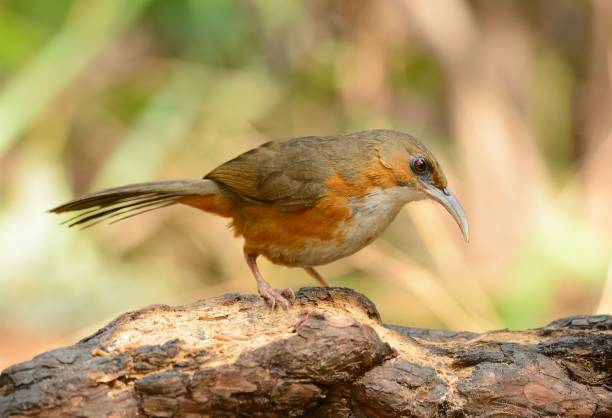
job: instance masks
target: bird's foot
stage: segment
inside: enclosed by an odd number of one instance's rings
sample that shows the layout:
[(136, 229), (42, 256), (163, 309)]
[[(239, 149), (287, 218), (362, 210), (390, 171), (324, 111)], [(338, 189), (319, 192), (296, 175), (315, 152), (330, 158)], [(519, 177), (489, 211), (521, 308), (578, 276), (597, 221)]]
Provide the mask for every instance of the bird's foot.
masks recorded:
[(278, 303), (283, 309), (287, 310), (289, 306), (295, 299), (295, 294), (291, 288), (278, 289), (272, 288), (270, 284), (264, 281), (258, 283), (258, 291), (260, 295), (265, 301), (272, 310)]

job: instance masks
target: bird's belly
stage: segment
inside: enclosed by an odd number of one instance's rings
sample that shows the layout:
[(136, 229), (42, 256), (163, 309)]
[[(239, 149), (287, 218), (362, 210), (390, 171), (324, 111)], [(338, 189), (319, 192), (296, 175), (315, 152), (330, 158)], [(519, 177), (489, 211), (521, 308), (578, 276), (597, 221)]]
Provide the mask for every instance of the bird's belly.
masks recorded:
[[(349, 198), (344, 205), (346, 216), (333, 224), (327, 223), (333, 215), (318, 220), (307, 215), (302, 219), (295, 219), (294, 222), (302, 222), (305, 228), (303, 234), (287, 234), (277, 233), (277, 241), (261, 242), (251, 242), (245, 234), (247, 241), (245, 247), (251, 245), (258, 248), (253, 251), (264, 256), (277, 264), (303, 267), (323, 265), (352, 254), (369, 244), (380, 235), (395, 217), (405, 202), (401, 199), (397, 199), (386, 190), (372, 192), (358, 198)], [(329, 232), (328, 236), (316, 236), (310, 233), (318, 227), (321, 222), (327, 225)]]
[(371, 224), (369, 219), (362, 219), (358, 216), (353, 220), (345, 222), (337, 227), (337, 237), (331, 240), (307, 239), (301, 249), (270, 245), (264, 255), (272, 261), (280, 264), (303, 267), (323, 265), (353, 254), (368, 245), (377, 238), (394, 217), (380, 219), (380, 224)]

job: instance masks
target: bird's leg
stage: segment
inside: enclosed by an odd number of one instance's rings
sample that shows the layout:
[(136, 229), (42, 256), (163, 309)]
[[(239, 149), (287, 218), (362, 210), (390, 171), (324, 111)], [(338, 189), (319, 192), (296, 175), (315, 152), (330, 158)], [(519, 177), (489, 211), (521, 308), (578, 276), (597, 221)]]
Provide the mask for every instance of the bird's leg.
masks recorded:
[(292, 289), (288, 288), (280, 289), (275, 289), (264, 279), (259, 270), (256, 261), (257, 255), (247, 254), (245, 252), (245, 259), (257, 283), (258, 292), (261, 296), (271, 308), (274, 308), (277, 303), (281, 305), (283, 309), (287, 309), (291, 302), (295, 301), (295, 295)]
[(331, 286), (329, 282), (317, 272), (314, 268), (310, 267), (305, 267), (304, 270), (322, 286), (325, 287), (329, 287)]

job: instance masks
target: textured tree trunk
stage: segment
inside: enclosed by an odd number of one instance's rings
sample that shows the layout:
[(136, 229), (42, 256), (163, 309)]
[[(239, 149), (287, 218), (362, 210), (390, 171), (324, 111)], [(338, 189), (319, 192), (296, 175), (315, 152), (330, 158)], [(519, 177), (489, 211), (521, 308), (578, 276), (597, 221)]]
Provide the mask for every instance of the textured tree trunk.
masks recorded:
[(181, 307), (155, 306), (123, 315), (76, 345), (44, 353), (30, 361), (9, 367), (0, 376), (0, 416), (175, 417), (219, 416), (312, 417), (484, 416), (525, 417), (545, 416), (612, 417), (612, 316), (585, 316), (562, 319), (538, 329), (522, 331), (494, 331), (481, 334), (409, 328), (383, 324), (374, 305), (362, 295), (343, 288), (305, 288), (298, 293), (296, 302), (288, 312), (268, 310), (257, 296), (231, 294)]

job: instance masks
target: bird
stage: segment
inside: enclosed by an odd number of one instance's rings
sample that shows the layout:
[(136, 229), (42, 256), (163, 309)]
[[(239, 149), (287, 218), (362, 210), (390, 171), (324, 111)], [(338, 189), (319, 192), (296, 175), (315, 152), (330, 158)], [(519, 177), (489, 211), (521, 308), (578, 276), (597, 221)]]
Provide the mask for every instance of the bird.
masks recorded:
[(411, 135), (397, 130), (378, 129), (337, 135), (296, 137), (267, 142), (245, 152), (215, 168), (200, 179), (167, 180), (132, 184), (89, 193), (49, 210), (54, 213), (78, 211), (77, 215), (65, 221), (70, 226), (88, 227), (106, 220), (115, 222), (149, 211), (176, 204), (190, 206), (199, 210), (231, 219), (230, 226), (236, 235), (244, 239), (244, 257), (257, 285), (258, 293), (270, 307), (280, 306), (286, 310), (296, 298), (291, 288), (276, 289), (261, 275), (256, 259), (261, 256), (278, 265), (302, 268), (322, 286), (331, 285), (315, 268), (355, 253), (375, 240), (390, 224), (405, 204), (419, 200), (430, 199), (442, 205), (456, 221), (465, 240), (469, 242), (469, 228), (465, 211), (448, 186), (446, 177), (433, 153), (420, 141)]

